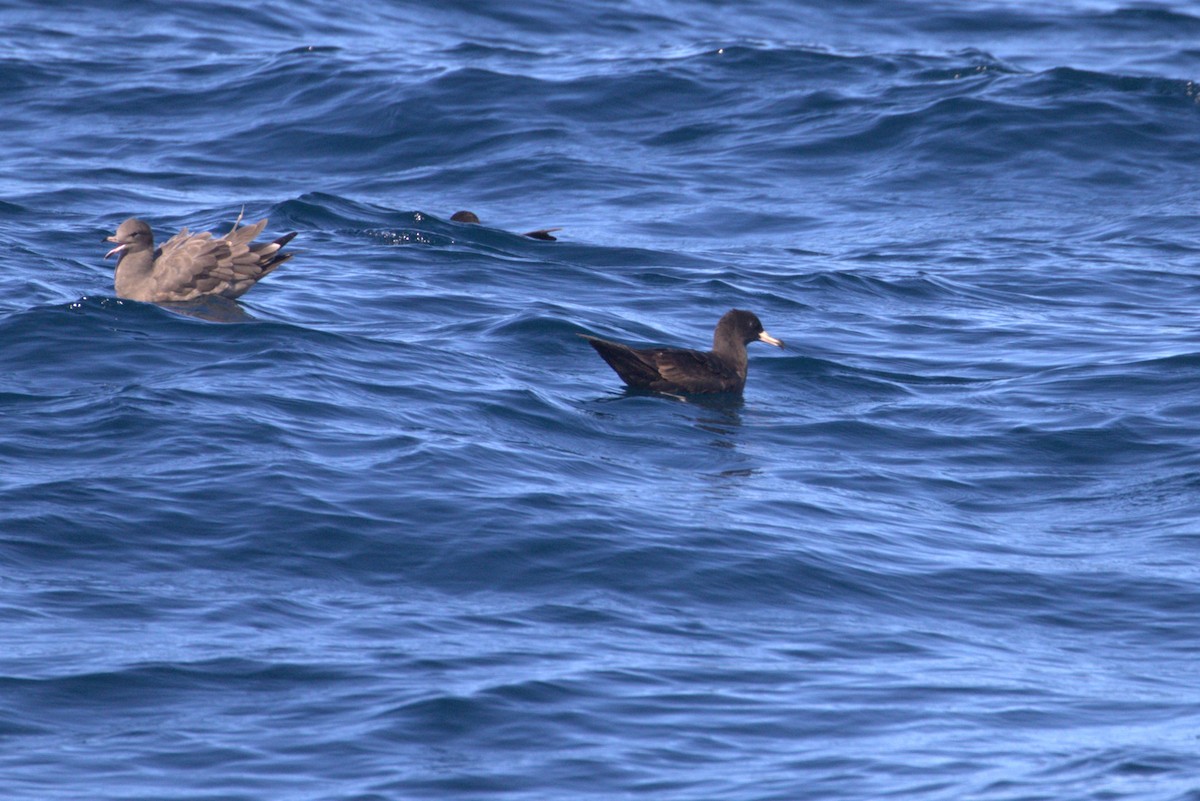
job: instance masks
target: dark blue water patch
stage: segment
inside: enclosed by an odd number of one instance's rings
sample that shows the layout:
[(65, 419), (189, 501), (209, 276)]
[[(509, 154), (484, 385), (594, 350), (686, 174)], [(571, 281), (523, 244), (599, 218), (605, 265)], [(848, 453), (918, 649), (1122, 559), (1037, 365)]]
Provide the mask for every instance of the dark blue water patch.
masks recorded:
[(1115, 8), (1100, 17), (1106, 23), (1128, 29), (1150, 29), (1160, 35), (1169, 31), (1182, 40), (1200, 31), (1200, 17), (1178, 9), (1148, 6)]
[[(926, 91), (916, 105), (899, 105), (895, 112), (865, 120), (859, 130), (833, 130), (815, 142), (804, 142), (794, 151), (797, 156), (831, 158), (895, 148), (909, 149), (915, 157), (962, 166), (1010, 162), (1012, 169), (1027, 171), (1034, 164), (1047, 165), (1051, 156), (1059, 170), (1075, 161), (1112, 160), (1114, 154), (1134, 149), (1157, 152), (1166, 162), (1179, 159), (1178, 143), (1183, 133), (1180, 125), (1174, 131), (1157, 123), (1145, 123), (1136, 106), (1158, 101), (1157, 86), (1147, 95), (1145, 81), (1137, 81), (1118, 88), (1137, 93), (1122, 99), (1106, 89), (1103, 101), (1089, 101), (1089, 87), (1068, 69), (1029, 79), (1039, 84), (1013, 95), (995, 90), (986, 97), (939, 97)], [(1180, 82), (1171, 105), (1189, 119), (1196, 110)], [(1007, 78), (1003, 87), (1020, 86), (1018, 78)], [(1029, 97), (1035, 97), (1040, 108), (1028, 104)]]
[[(30, 381), (29, 388), (43, 390), (91, 386), (120, 387), (148, 370), (172, 373), (186, 372), (187, 362), (181, 362), (179, 350), (162, 348), (146, 327), (165, 333), (172, 342), (189, 343), (197, 367), (210, 364), (213, 358), (246, 358), (277, 345), (297, 330), (285, 324), (259, 323), (250, 328), (213, 325), (204, 318), (204, 306), (176, 309), (98, 296), (57, 307), (43, 307), (8, 316), (0, 325), (7, 328), (4, 356), (12, 373)], [(97, 354), (108, 353), (116, 342), (144, 345), (136, 352), (118, 349), (125, 360), (94, 358)], [(284, 348), (275, 352), (285, 359), (294, 359), (298, 355)], [(205, 330), (210, 338), (195, 338), (184, 332)], [(89, 344), (82, 352), (77, 347), (80, 340)], [(314, 331), (312, 337), (329, 337)]]

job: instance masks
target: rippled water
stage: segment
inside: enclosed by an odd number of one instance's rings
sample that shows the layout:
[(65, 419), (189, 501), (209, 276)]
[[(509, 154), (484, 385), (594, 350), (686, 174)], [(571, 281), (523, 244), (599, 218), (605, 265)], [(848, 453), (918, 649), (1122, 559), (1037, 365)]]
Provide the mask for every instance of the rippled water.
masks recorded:
[[(1196, 131), (1200, 118), (1200, 14), (1188, 3), (699, 2), (365, 4), (174, 3), (14, 5), (2, 9), (0, 157), (0, 556), (0, 796), (13, 799), (614, 799), (1200, 799), (1197, 578), (1200, 444)], [(243, 209), (275, 235), (295, 229), (298, 255), (237, 303), (174, 310), (115, 298), (103, 238), (130, 214), (149, 220), (161, 240), (180, 227), (225, 229)], [(683, 399), (629, 391), (576, 333), (639, 343), (705, 346), (721, 313), (751, 308), (788, 350), (753, 345), (744, 396)], [(557, 243), (523, 238), (520, 232), (561, 225)], [(449, 221), (463, 207), (480, 214), (484, 227)]]

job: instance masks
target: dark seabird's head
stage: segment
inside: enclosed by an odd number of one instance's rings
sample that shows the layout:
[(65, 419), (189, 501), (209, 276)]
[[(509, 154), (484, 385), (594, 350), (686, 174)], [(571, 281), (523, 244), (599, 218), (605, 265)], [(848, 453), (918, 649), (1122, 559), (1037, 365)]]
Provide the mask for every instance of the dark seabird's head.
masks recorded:
[(115, 255), (122, 255), (126, 253), (150, 249), (154, 247), (152, 231), (147, 223), (135, 218), (129, 218), (120, 225), (113, 236), (107, 237), (105, 241), (116, 243), (118, 245), (104, 255), (105, 259)]
[(738, 340), (744, 345), (756, 341), (761, 341), (780, 348), (784, 348), (784, 342), (769, 335), (756, 315), (750, 311), (734, 309), (726, 313), (719, 321), (714, 334), (714, 346), (718, 346), (725, 337)]

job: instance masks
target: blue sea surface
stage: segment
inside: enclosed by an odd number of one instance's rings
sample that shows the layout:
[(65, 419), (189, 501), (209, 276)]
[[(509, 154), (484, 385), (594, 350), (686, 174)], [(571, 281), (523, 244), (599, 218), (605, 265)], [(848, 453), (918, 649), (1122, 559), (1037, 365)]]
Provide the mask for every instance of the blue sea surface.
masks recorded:
[[(0, 798), (23, 801), (390, 801), (394, 799), (940, 800), (1200, 800), (1200, 5), (1184, 2), (653, 0), (550, 2), (39, 2), (15, 0), (0, 7), (0, 242), (6, 257), (0, 276)], [(236, 303), (171, 308), (116, 298), (105, 239), (129, 215), (148, 220), (160, 242), (180, 228), (226, 231), (242, 212), (275, 236), (296, 230), (295, 257)], [(577, 333), (639, 344), (705, 347), (728, 308), (752, 309), (787, 350), (754, 345), (743, 396), (677, 397), (627, 390)], [(483, 226), (450, 221), (460, 208), (477, 212)], [(553, 243), (521, 233), (560, 226)]]

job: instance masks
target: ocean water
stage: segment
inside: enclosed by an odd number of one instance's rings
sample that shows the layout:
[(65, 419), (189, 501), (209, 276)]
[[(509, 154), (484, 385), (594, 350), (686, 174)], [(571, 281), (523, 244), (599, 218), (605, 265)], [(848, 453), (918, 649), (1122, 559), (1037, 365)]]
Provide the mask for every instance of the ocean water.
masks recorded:
[[(1200, 799), (1200, 244), (1200, 5), (1182, 2), (708, 1), (366, 3), (14, 2), (0, 7), (0, 246), (0, 798), (25, 800), (758, 799)], [(243, 210), (275, 235), (294, 230), (297, 256), (236, 303), (175, 309), (116, 299), (103, 239), (131, 214), (148, 220), (161, 241), (179, 228), (226, 229)], [(576, 333), (633, 342), (704, 347), (728, 308), (753, 309), (787, 350), (750, 346), (750, 377), (742, 397), (679, 398), (629, 391)], [(542, 226), (562, 227), (555, 243), (520, 236)], [(483, 227), (450, 222), (457, 209), (475, 210)]]

